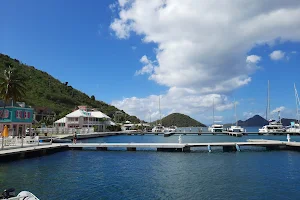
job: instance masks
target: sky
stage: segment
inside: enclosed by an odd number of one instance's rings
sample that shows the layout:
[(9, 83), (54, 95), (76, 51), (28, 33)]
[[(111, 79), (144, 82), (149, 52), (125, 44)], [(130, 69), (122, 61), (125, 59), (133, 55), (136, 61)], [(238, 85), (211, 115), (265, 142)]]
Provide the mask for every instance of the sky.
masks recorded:
[(159, 98), (162, 117), (177, 112), (186, 114), (205, 124), (211, 124), (213, 105), (215, 105), (215, 118), (223, 123), (234, 122), (234, 101), (237, 106), (237, 118), (244, 120), (256, 114), (265, 115), (267, 100), (267, 84), (270, 80), (270, 117), (277, 118), (277, 111), (281, 110), (281, 117), (296, 118), (296, 107), (294, 89), (294, 83), (300, 88), (300, 1), (296, 0), (235, 0), (227, 1), (209, 0), (185, 0), (183, 5), (182, 0), (131, 0), (107, 1), (87, 0), (83, 2), (78, 0), (47, 0), (43, 1), (33, 0), (24, 1), (12, 0), (2, 0), (0, 8), (0, 52), (46, 72), (63, 82), (68, 82), (71, 86), (129, 113), (147, 121), (159, 119)]

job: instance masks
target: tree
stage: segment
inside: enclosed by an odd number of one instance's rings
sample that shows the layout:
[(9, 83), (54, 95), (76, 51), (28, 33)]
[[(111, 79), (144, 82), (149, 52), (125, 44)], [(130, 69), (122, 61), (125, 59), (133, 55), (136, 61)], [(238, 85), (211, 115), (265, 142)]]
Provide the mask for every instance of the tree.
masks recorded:
[(23, 79), (21, 79), (16, 70), (17, 69), (11, 68), (9, 65), (8, 69), (5, 69), (4, 71), (4, 75), (2, 76), (0, 76), (0, 97), (4, 102), (5, 103), (4, 107), (5, 109), (5, 106), (11, 98), (13, 101), (17, 101), (22, 99), (23, 97), (24, 99), (26, 89), (25, 84)]
[(93, 94), (91, 97), (91, 100), (95, 101), (95, 96)]

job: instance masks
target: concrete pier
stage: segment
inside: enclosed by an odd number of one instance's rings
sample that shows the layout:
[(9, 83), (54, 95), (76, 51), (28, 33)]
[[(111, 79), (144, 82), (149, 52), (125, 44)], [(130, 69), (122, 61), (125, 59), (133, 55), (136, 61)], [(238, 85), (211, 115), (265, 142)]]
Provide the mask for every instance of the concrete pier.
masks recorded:
[(224, 152), (242, 151), (244, 146), (259, 147), (263, 147), (269, 150), (293, 150), (300, 151), (300, 142), (290, 142), (271, 140), (250, 140), (246, 142), (224, 142), (202, 143), (79, 143), (75, 144), (71, 143), (55, 144), (41, 144), (38, 146), (34, 146), (19, 148), (11, 148), (0, 150), (0, 161), (5, 161), (23, 158), (33, 157), (40, 156), (60, 151), (69, 150), (80, 150), (89, 149), (93, 148), (97, 150), (104, 151), (122, 148), (128, 151), (136, 151), (140, 149), (153, 149), (158, 151), (167, 152), (190, 152), (192, 148), (199, 147), (204, 147), (209, 152), (213, 152), (215, 147), (222, 147)]

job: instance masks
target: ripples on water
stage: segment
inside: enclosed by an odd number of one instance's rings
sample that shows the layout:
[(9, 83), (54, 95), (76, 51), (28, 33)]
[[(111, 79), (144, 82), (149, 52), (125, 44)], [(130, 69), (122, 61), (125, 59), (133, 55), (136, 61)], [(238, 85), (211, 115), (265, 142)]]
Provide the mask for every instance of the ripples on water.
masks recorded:
[[(0, 163), (0, 188), (14, 187), (20, 190), (29, 190), (42, 199), (63, 199), (70, 200), (79, 199), (83, 200), (112, 199), (226, 199), (273, 199), (297, 199), (300, 195), (300, 173), (298, 169), (300, 165), (300, 152), (286, 151), (248, 151), (232, 153), (215, 152), (211, 153), (204, 152), (180, 153), (174, 153), (147, 151), (128, 152), (122, 151), (66, 151), (47, 156), (4, 163)], [(91, 142), (110, 141), (117, 142), (126, 140), (150, 142), (165, 142), (171, 140), (177, 141), (177, 136), (166, 138), (160, 136), (120, 136), (87, 140)], [(201, 140), (223, 140), (224, 136), (203, 136), (184, 136), (185, 140), (197, 141)], [(237, 138), (229, 137), (233, 140), (243, 140), (247, 137)]]

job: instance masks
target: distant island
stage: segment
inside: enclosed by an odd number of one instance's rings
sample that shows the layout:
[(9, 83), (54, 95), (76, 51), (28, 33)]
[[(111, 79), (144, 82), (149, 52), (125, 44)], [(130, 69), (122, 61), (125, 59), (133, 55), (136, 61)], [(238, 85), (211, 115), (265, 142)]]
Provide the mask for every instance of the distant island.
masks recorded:
[[(179, 113), (173, 113), (163, 118), (162, 119), (162, 125), (166, 127), (174, 125), (174, 126), (181, 127), (205, 127), (207, 126), (190, 117), (186, 115)], [(158, 120), (152, 123), (153, 124), (160, 123), (160, 121)]]
[[(256, 115), (244, 121), (240, 120), (238, 120), (238, 124), (239, 126), (250, 127), (261, 127), (270, 123), (264, 118), (259, 115)], [(284, 127), (285, 126), (289, 126), (291, 122), (297, 121), (294, 119), (282, 118), (281, 121)], [(228, 127), (234, 124), (226, 124), (223, 126)]]

